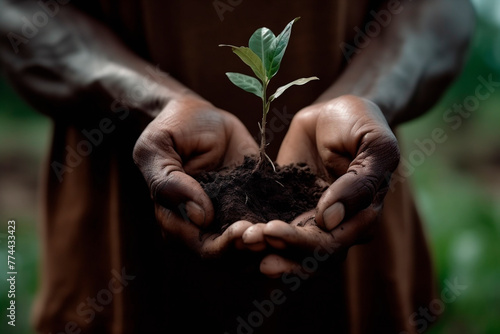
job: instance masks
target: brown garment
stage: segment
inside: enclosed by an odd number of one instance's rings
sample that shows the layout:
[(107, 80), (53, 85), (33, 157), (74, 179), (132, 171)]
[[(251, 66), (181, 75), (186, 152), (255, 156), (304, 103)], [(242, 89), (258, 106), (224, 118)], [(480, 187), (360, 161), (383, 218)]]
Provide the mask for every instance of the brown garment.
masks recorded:
[[(434, 291), (431, 261), (419, 219), (406, 183), (400, 183), (388, 194), (375, 238), (370, 244), (352, 247), (344, 263), (312, 278), (302, 279), (269, 280), (251, 268), (233, 268), (225, 262), (199, 260), (180, 245), (164, 243), (154, 217), (153, 204), (143, 177), (132, 161), (132, 148), (137, 135), (131, 134), (128, 125), (118, 118), (112, 120), (114, 129), (80, 161), (67, 152), (82, 149), (82, 142), (88, 140), (83, 131), (98, 128), (98, 121), (75, 125), (55, 120), (53, 147), (49, 162), (57, 161), (71, 167), (59, 180), (52, 168), (48, 167), (44, 218), (41, 230), (43, 250), (42, 285), (34, 311), (35, 326), (40, 333), (76, 332), (81, 328), (83, 333), (163, 333), (168, 332), (249, 333), (248, 326), (274, 333), (415, 333), (410, 317), (420, 307), (428, 306)], [(250, 35), (258, 27), (267, 26), (277, 34), (293, 17), (303, 17), (294, 27), (291, 40), (278, 76), (273, 80), (276, 87), (297, 78), (317, 75), (321, 80), (289, 92), (273, 104), (281, 115), (293, 114), (310, 103), (333, 82), (345, 65), (339, 44), (352, 39), (355, 26), (362, 27), (370, 8), (376, 7), (376, 1), (233, 1), (232, 11), (225, 11), (221, 22), (212, 1), (179, 0), (175, 1), (102, 1), (98, 4), (86, 3), (84, 9), (108, 23), (131, 48), (219, 107), (237, 114), (253, 134), (257, 133), (260, 105), (257, 99), (231, 85), (223, 73), (230, 71), (249, 73), (230, 50), (218, 48), (219, 43), (246, 45)], [(274, 295), (275, 288), (282, 291), (282, 305), (274, 305), (272, 314), (259, 327), (258, 304)], [(270, 150), (275, 154), (287, 127), (275, 133)], [(283, 115), (281, 122), (287, 126), (290, 119)]]

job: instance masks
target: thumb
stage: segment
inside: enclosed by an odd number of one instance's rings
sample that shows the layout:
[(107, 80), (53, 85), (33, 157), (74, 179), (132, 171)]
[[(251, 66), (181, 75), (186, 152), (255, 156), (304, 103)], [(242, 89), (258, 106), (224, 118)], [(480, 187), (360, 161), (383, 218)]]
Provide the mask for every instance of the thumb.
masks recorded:
[(370, 206), (374, 201), (382, 203), (384, 197), (388, 190), (388, 183), (392, 174), (399, 162), (399, 150), (397, 145), (393, 145), (385, 150), (379, 151), (363, 158), (359, 155), (350, 165), (348, 171), (337, 179), (323, 194), (318, 203), (316, 210), (316, 221), (319, 226), (327, 230), (331, 230), (341, 223), (344, 219), (349, 218), (364, 209)]
[(318, 203), (316, 211), (316, 221), (319, 226), (327, 230), (331, 230), (341, 223), (341, 221), (368, 207), (372, 203), (377, 186), (368, 178), (363, 178), (351, 173), (346, 173), (334, 182), (323, 194)]
[(134, 161), (142, 173), (150, 189), (151, 197), (158, 204), (179, 214), (184, 218), (201, 227), (206, 227), (213, 221), (214, 215), (213, 206), (210, 199), (201, 186), (197, 181), (186, 173), (182, 166), (182, 160), (173, 147), (173, 141), (167, 137), (164, 142), (160, 141), (161, 145), (156, 141), (150, 139), (151, 135), (143, 135), (138, 141), (135, 146), (133, 154)]
[(159, 204), (176, 212), (186, 219), (201, 227), (206, 227), (213, 221), (214, 215), (214, 211), (212, 203), (210, 199), (198, 182), (190, 176), (181, 171), (173, 171), (168, 173), (164, 179), (158, 181), (151, 186), (151, 194), (153, 199)]

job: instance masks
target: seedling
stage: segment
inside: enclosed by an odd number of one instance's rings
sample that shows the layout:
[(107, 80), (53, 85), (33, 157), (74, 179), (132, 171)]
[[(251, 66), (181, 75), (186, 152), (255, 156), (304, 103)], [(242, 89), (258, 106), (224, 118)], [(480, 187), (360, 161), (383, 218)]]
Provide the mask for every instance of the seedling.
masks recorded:
[(264, 27), (257, 29), (250, 38), (248, 47), (239, 47), (223, 44), (219, 45), (231, 47), (233, 52), (246, 64), (251, 68), (257, 78), (239, 73), (227, 72), (226, 75), (233, 84), (246, 91), (254, 94), (262, 99), (262, 120), (259, 125), (261, 136), (260, 149), (260, 153), (256, 169), (260, 168), (267, 159), (275, 169), (274, 164), (265, 151), (267, 145), (266, 140), (266, 120), (270, 107), (271, 102), (277, 98), (293, 85), (303, 85), (312, 80), (317, 80), (317, 77), (311, 77), (298, 79), (278, 88), (273, 94), (267, 97), (267, 89), (270, 81), (278, 72), (283, 57), (290, 38), (292, 26), (300, 18), (296, 18), (288, 23), (282, 32), (277, 36), (269, 29)]

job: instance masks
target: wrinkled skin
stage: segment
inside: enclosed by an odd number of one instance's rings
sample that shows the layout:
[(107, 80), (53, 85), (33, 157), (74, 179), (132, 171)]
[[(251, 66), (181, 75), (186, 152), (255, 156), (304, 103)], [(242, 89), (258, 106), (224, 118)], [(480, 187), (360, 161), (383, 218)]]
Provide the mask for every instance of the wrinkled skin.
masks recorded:
[(234, 115), (216, 108), (200, 98), (193, 96), (170, 102), (158, 116), (148, 126), (138, 140), (134, 149), (134, 160), (142, 172), (150, 188), (152, 197), (155, 202), (155, 211), (157, 219), (161, 226), (165, 237), (179, 239), (202, 257), (218, 257), (230, 246), (241, 241), (242, 234), (252, 223), (243, 221), (235, 223), (222, 234), (204, 233), (200, 239), (200, 227), (205, 227), (213, 221), (214, 210), (210, 200), (197, 181), (190, 176), (206, 170), (210, 170), (243, 162), (244, 155), (257, 154), (258, 150), (257, 144), (243, 125)]
[[(273, 254), (267, 255), (261, 262), (261, 272), (271, 277), (293, 270), (298, 263), (285, 256), (289, 249), (295, 258), (306, 256), (318, 247), (327, 247), (339, 254), (345, 253), (349, 247), (366, 239), (382, 206), (382, 201), (387, 191), (387, 179), (398, 164), (399, 156), (397, 141), (378, 107), (367, 100), (352, 96), (344, 96), (328, 102), (313, 105), (301, 111), (296, 115), (282, 144), (277, 160), (279, 164), (307, 162), (314, 172), (327, 176), (334, 181), (321, 198), (315, 211), (306, 213), (291, 223), (281, 221), (263, 222), (255, 225), (247, 221), (238, 221), (220, 235), (206, 234), (200, 239), (200, 227), (204, 227), (212, 222), (214, 214), (211, 202), (198, 183), (190, 176), (205, 170), (210, 170), (240, 162), (245, 154), (257, 154), (258, 146), (243, 125), (233, 116), (198, 98), (188, 98), (170, 103), (146, 129), (137, 142), (134, 152), (134, 159), (144, 175), (156, 204), (156, 215), (165, 235), (180, 239), (202, 257), (218, 257), (231, 246), (256, 252), (277, 249), (281, 255)], [(315, 218), (304, 226), (298, 226), (298, 222), (314, 214)]]
[[(343, 96), (330, 101), (313, 105), (302, 110), (296, 115), (282, 144), (277, 160), (278, 164), (287, 164), (305, 161), (315, 172), (327, 176), (334, 181), (321, 197), (316, 209), (299, 217), (290, 223), (277, 220), (249, 228), (243, 235), (243, 241), (256, 249), (262, 249), (268, 246), (278, 249), (285, 255), (289, 249), (294, 257), (300, 259), (309, 255), (318, 248), (334, 250), (335, 258), (343, 258), (350, 246), (369, 240), (378, 215), (382, 208), (383, 199), (388, 190), (387, 182), (399, 161), (399, 151), (397, 141), (378, 107), (370, 101), (352, 96)], [(288, 258), (275, 254), (270, 254), (261, 262), (261, 271), (268, 276), (278, 276), (283, 273), (293, 271), (298, 263)], [(315, 220), (310, 219), (303, 227), (297, 224), (313, 215)]]

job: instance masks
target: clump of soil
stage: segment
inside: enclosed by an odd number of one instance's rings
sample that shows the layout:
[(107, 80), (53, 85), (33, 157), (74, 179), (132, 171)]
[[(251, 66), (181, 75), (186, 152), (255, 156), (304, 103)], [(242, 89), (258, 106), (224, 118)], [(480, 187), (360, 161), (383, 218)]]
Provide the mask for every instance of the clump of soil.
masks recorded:
[(289, 222), (301, 214), (315, 208), (320, 197), (327, 187), (327, 182), (315, 175), (306, 164), (299, 164), (283, 166), (276, 166), (276, 172), (268, 162), (261, 168), (256, 169), (257, 161), (250, 157), (245, 157), (243, 164), (233, 168), (224, 168), (220, 170), (204, 173), (198, 176), (197, 180), (211, 199), (215, 210), (214, 224), (209, 227), (210, 231), (222, 232), (233, 223), (240, 220), (247, 220), (253, 223), (264, 223), (277, 219)]

